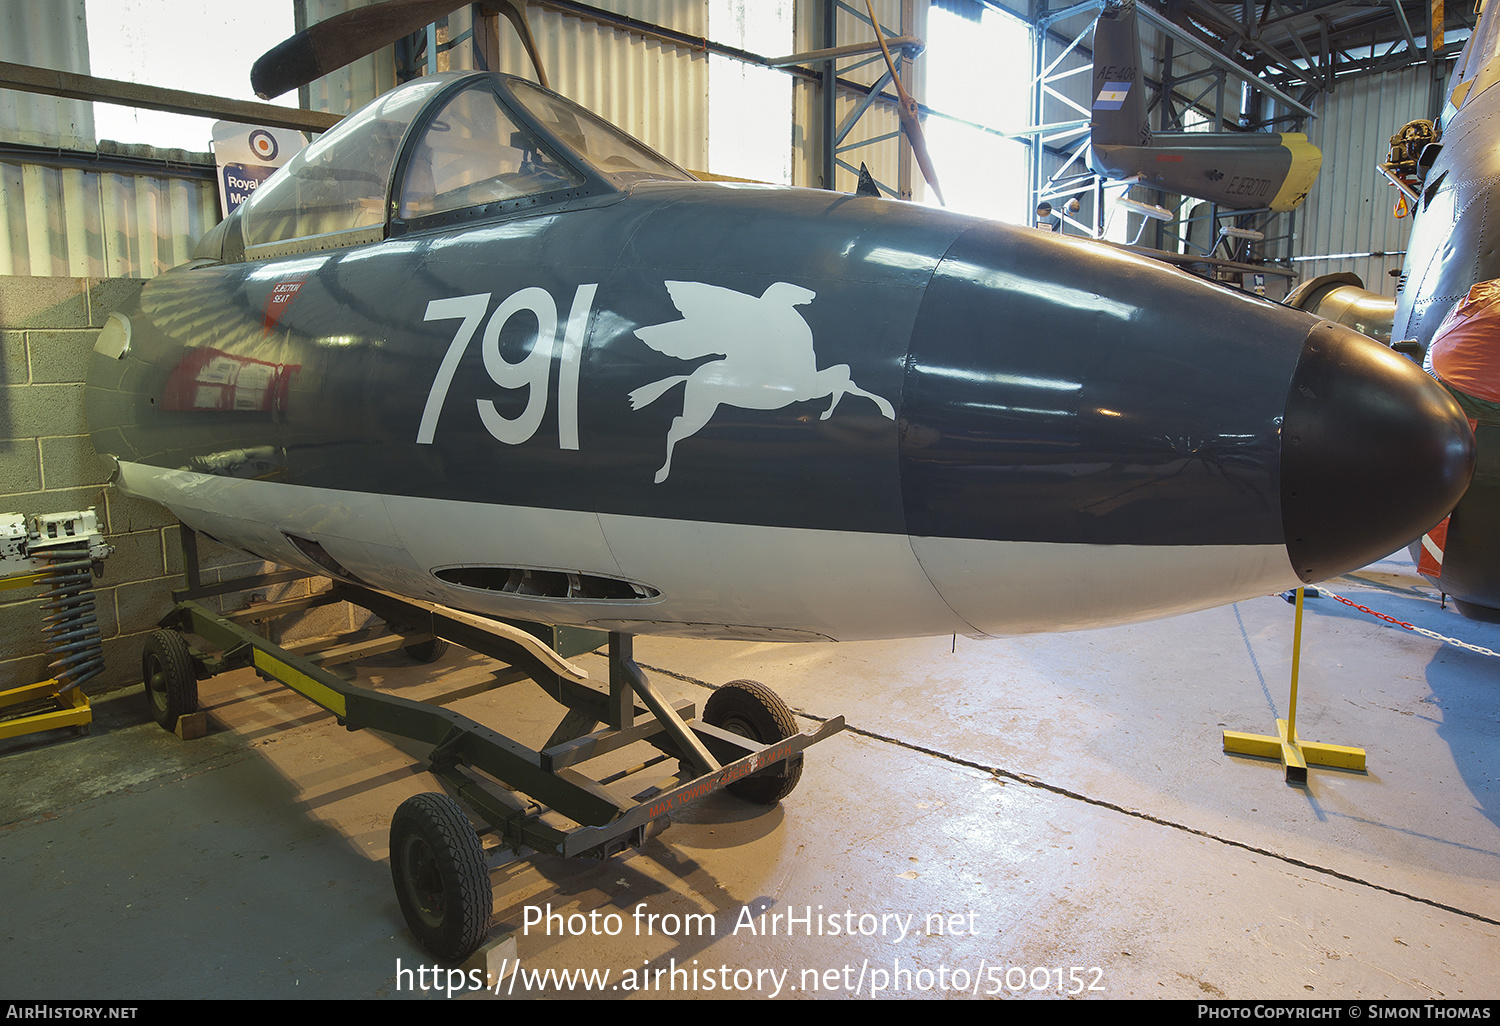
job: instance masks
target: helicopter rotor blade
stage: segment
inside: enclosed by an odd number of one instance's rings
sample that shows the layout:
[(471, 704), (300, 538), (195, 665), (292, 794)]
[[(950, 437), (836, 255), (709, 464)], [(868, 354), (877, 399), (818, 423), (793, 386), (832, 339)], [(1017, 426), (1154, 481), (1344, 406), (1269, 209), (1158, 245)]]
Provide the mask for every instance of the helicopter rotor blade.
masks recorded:
[(260, 98), (268, 99), (312, 81), (419, 30), (465, 5), (459, 0), (388, 0), (384, 3), (347, 11), (308, 27), (269, 50), (256, 61), (251, 71), (252, 88)]
[(526, 16), (527, 0), (486, 0), (483, 6), (507, 17), (514, 27), (536, 71), (539, 83), (545, 89), (550, 87), (536, 41)]
[(876, 17), (871, 0), (865, 0), (868, 13), (899, 99), (898, 110), (901, 126), (911, 144), (914, 156), (925, 179), (934, 192), (940, 204), (946, 206), (928, 150), (918, 114), (917, 103), (906, 91), (900, 80), (893, 57), (886, 43), (883, 31)]

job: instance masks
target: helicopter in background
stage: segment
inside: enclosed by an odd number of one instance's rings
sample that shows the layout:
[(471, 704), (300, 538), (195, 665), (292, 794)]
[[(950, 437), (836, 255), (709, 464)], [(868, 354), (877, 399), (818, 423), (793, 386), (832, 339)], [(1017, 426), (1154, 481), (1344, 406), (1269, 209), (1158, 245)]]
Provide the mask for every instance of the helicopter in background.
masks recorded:
[(1322, 153), (1300, 133), (1231, 132), (1152, 132), (1148, 121), (1135, 0), (1106, 0), (1094, 30), (1093, 87), (1088, 164), (1094, 173), (1104, 178), (1134, 180), (1149, 188), (1199, 198), (1232, 209), (1265, 209), (1278, 212), (1296, 209), (1305, 200), (1321, 169)]

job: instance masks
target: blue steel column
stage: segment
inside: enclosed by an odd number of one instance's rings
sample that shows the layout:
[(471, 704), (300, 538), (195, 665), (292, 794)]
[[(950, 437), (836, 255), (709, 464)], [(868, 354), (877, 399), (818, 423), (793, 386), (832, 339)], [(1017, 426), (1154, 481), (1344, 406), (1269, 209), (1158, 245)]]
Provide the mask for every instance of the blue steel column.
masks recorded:
[[(823, 105), (822, 131), (823, 139), (823, 160), (822, 187), (832, 191), (835, 187), (836, 164), (835, 159), (835, 138), (837, 115), (836, 59), (831, 57), (824, 64), (822, 97)], [(837, 0), (824, 0), (823, 9), (824, 16), (822, 45), (826, 48), (836, 47)]]
[[(1043, 20), (1045, 14), (1038, 12), (1036, 19), (1030, 24), (1032, 79), (1030, 101), (1029, 124), (1038, 126), (1042, 124), (1043, 90), (1042, 75), (1045, 64), (1045, 45), (1046, 31)], [(1042, 174), (1042, 150), (1041, 137), (1035, 134), (1030, 140), (1029, 201), (1027, 211), (1028, 223), (1038, 204), (1043, 181)]]

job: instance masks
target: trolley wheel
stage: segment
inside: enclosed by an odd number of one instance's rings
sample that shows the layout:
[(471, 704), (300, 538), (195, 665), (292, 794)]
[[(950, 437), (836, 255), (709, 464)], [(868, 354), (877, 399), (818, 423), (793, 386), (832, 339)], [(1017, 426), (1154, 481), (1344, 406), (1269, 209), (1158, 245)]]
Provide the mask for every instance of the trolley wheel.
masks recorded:
[[(773, 744), (797, 733), (797, 728), (790, 709), (776, 693), (759, 682), (748, 680), (734, 680), (717, 689), (705, 704), (703, 718), (705, 722), (765, 745)], [(800, 752), (790, 759), (727, 785), (727, 789), (741, 798), (758, 804), (773, 805), (789, 795), (796, 788), (802, 773), (802, 759)]]
[(154, 718), (164, 729), (173, 730), (179, 717), (198, 711), (198, 690), (194, 663), (186, 641), (177, 631), (164, 629), (155, 631), (145, 643), (142, 658), (142, 673), (149, 705)]
[(425, 948), (441, 959), (456, 962), (464, 959), (479, 947), (490, 930), (493, 898), (483, 849), (475, 831), (457, 803), (442, 793), (425, 793), (409, 798), (398, 807), (392, 820), (390, 839), (391, 868), (396, 895), (408, 926)]
[(435, 662), (443, 656), (450, 646), (448, 641), (438, 638), (432, 638), (426, 641), (405, 646), (403, 650), (414, 661), (425, 664)]

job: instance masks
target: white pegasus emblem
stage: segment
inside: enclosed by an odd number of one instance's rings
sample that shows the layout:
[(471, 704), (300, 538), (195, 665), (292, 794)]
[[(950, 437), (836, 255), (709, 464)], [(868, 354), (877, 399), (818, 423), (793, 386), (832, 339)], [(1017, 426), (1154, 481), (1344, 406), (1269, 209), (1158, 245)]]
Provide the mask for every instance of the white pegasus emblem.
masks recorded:
[(891, 402), (855, 386), (846, 363), (818, 370), (811, 328), (794, 307), (812, 302), (815, 292), (786, 282), (774, 283), (759, 297), (699, 282), (665, 282), (681, 320), (636, 329), (635, 335), (655, 351), (684, 361), (721, 353), (725, 358), (702, 365), (688, 375), (674, 375), (634, 389), (629, 396), (632, 409), (642, 409), (680, 382), (687, 382), (682, 415), (674, 418), (667, 434), (666, 460), (654, 477), (657, 484), (668, 478), (674, 446), (704, 428), (720, 404), (755, 410), (776, 410), (796, 402), (832, 396), (832, 401), (819, 419), (828, 419), (846, 392), (872, 400), (885, 418), (895, 420)]

